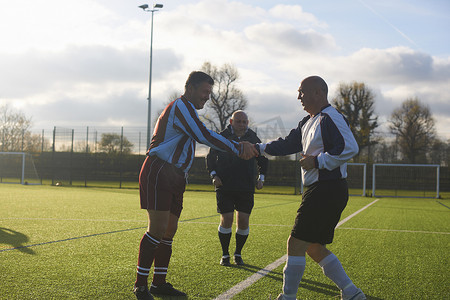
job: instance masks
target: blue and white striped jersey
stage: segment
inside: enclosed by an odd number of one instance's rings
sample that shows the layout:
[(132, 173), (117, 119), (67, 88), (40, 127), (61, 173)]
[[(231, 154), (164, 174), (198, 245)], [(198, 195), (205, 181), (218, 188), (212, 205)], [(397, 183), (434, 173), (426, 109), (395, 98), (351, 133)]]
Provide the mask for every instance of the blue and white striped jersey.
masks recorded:
[(156, 124), (150, 146), (146, 154), (150, 156), (155, 155), (164, 160), (172, 164), (183, 171), (188, 172), (192, 165), (195, 154), (196, 141), (218, 150), (233, 153), (239, 156), (240, 150), (240, 146), (238, 142), (230, 141), (219, 134), (206, 128), (206, 126), (200, 121), (196, 110), (192, 103), (183, 96), (170, 103), (160, 115)]
[(319, 113), (313, 117), (309, 116), (305, 117), (299, 124), (297, 128), (291, 130), (287, 137), (276, 140), (269, 143), (260, 145), (260, 149), (270, 155), (276, 156), (292, 154), (302, 152), (306, 155), (310, 155), (317, 156), (318, 163), (318, 167), (307, 171), (302, 168), (302, 182), (306, 186), (318, 181), (345, 178), (347, 177), (347, 166), (346, 162), (358, 153), (359, 148), (344, 116), (329, 104)]

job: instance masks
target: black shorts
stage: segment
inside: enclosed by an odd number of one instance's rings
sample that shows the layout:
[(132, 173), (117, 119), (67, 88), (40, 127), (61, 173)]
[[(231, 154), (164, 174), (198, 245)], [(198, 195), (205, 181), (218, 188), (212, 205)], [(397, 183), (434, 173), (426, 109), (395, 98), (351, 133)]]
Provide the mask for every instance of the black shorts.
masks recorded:
[(341, 214), (348, 202), (348, 185), (344, 178), (339, 180), (321, 181), (313, 184), (305, 188), (302, 197), (302, 202), (298, 210), (294, 225), (291, 234), (291, 236), (310, 243), (318, 243), (323, 245), (332, 243), (334, 235), (335, 228), (340, 219)]
[(217, 212), (221, 214), (232, 212), (235, 210), (246, 213), (250, 214), (254, 205), (254, 192), (229, 191), (225, 191), (217, 190), (216, 192), (217, 208)]

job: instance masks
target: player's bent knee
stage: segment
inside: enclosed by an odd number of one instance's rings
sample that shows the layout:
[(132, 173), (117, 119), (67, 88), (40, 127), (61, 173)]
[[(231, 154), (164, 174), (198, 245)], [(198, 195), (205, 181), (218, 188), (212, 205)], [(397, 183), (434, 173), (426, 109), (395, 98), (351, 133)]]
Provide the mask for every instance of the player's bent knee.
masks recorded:
[(331, 254), (331, 250), (330, 252), (326, 247), (326, 246), (320, 244), (314, 243), (315, 244), (310, 244), (306, 252), (315, 262), (320, 262), (322, 259)]
[(299, 239), (292, 236), (289, 236), (287, 243), (287, 249), (288, 255), (297, 256), (305, 256), (306, 252), (307, 249), (310, 244), (309, 242), (303, 241)]

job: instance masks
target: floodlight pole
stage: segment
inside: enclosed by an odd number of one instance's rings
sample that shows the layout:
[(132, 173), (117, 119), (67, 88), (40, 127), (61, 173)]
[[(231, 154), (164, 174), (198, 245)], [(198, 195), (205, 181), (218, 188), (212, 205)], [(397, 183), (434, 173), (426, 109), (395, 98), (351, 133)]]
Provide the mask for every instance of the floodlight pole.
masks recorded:
[(149, 78), (148, 100), (148, 106), (147, 127), (147, 150), (150, 146), (151, 138), (151, 96), (152, 74), (152, 55), (153, 33), (153, 20), (154, 12), (163, 7), (163, 5), (161, 4), (154, 4), (152, 9), (151, 10), (147, 4), (142, 5), (138, 7), (140, 8), (147, 12), (151, 12), (151, 31), (150, 52), (150, 57)]

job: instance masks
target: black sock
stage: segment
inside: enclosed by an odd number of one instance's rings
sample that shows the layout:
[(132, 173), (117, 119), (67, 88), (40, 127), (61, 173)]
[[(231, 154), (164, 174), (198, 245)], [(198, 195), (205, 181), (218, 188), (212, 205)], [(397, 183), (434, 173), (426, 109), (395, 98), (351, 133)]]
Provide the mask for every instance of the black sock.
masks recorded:
[(234, 254), (239, 254), (240, 256), (243, 247), (248, 237), (248, 233), (247, 235), (243, 235), (236, 233), (236, 250)]
[(223, 256), (229, 255), (229, 246), (231, 238), (231, 233), (226, 233), (226, 234), (219, 232), (218, 233), (219, 238), (222, 248)]

